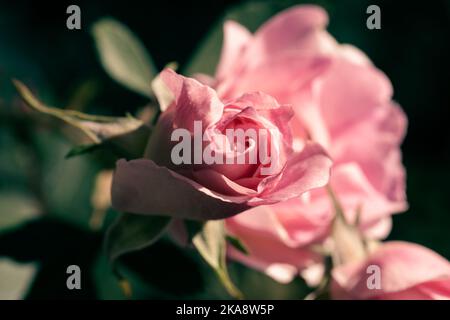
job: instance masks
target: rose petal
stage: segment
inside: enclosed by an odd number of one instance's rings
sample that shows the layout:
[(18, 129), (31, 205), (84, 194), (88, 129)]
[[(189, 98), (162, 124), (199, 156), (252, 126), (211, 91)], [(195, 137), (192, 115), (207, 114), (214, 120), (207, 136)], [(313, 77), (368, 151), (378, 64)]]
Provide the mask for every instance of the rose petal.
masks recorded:
[(266, 206), (256, 208), (227, 220), (227, 229), (231, 234), (236, 235), (248, 250), (250, 254), (246, 255), (230, 247), (229, 251), (229, 255), (235, 259), (247, 265), (262, 271), (276, 280), (283, 283), (289, 282), (297, 275), (299, 271), (321, 260), (320, 256), (305, 248), (291, 248), (286, 246), (276, 231), (275, 233), (277, 223), (270, 211), (266, 211)]
[(216, 92), (211, 88), (202, 84), (195, 79), (183, 77), (172, 70), (167, 68), (161, 72), (160, 77), (171, 91), (175, 97), (174, 101), (169, 107), (167, 114), (173, 114), (172, 122), (173, 128), (184, 128), (193, 132), (194, 121), (201, 121), (204, 128), (210, 124), (218, 121), (222, 115), (223, 109), (223, 105), (217, 96)]
[[(325, 210), (317, 212), (312, 208), (305, 206), (302, 199), (299, 197), (281, 203), (269, 206), (277, 220), (284, 230), (284, 241), (287, 246), (294, 247), (306, 246), (322, 240), (328, 236), (329, 229), (331, 226), (331, 222), (334, 216), (329, 210)], [(327, 198), (327, 204), (329, 207), (329, 202)], [(315, 206), (319, 205), (316, 201)]]
[[(404, 292), (415, 295), (409, 297), (413, 299), (418, 297), (413, 290), (419, 286), (431, 282), (441, 280), (447, 282), (450, 277), (450, 263), (445, 259), (436, 253), (429, 249), (419, 245), (411, 243), (396, 241), (385, 243), (372, 253), (366, 261), (352, 263), (340, 266), (334, 269), (332, 273), (335, 284), (332, 290), (334, 298), (354, 298), (358, 299), (379, 298), (395, 298), (395, 296), (388, 297), (391, 294), (396, 294)], [(375, 265), (379, 267), (381, 271), (381, 289), (369, 289), (367, 285), (367, 279), (369, 275), (366, 270), (369, 265)], [(403, 298), (408, 298), (409, 295), (403, 295)], [(429, 290), (434, 288), (430, 285)]]
[[(389, 103), (385, 106), (381, 106), (349, 127), (334, 138), (334, 142), (330, 152), (334, 158), (338, 163), (349, 162), (357, 162), (364, 172), (371, 184), (391, 201), (403, 202), (406, 207), (405, 182), (405, 173), (402, 164), (399, 146), (406, 132), (406, 118), (404, 114), (398, 106)], [(366, 137), (362, 140), (358, 137)]]
[(223, 40), (223, 45), (220, 60), (217, 67), (216, 75), (216, 79), (221, 79), (225, 76), (230, 73), (235, 69), (236, 69), (237, 61), (241, 54), (243, 49), (248, 42), (252, 37), (251, 33), (244, 27), (238, 23), (230, 20), (225, 22), (223, 31), (224, 35)]
[[(244, 195), (253, 196), (257, 194), (255, 190), (244, 187), (226, 177), (226, 176), (218, 172), (211, 169), (203, 169), (193, 172), (194, 179), (206, 187), (210, 186), (215, 188), (214, 190), (222, 194), (234, 196), (240, 196)], [(239, 167), (239, 165), (223, 165), (225, 166), (229, 166), (230, 170), (234, 167)], [(219, 187), (221, 189), (216, 189)]]
[(165, 215), (177, 218), (197, 219), (201, 220), (210, 219), (222, 219), (246, 210), (248, 207), (245, 203), (246, 197), (223, 197), (188, 179), (173, 172), (166, 168), (157, 166), (152, 160), (139, 159), (130, 161), (120, 160), (117, 163), (112, 185), (112, 206), (119, 211), (139, 214), (158, 215)]
[[(311, 189), (322, 187), (328, 183), (329, 173), (332, 163), (331, 159), (327, 155), (327, 154), (321, 146), (312, 142), (308, 142), (300, 153), (294, 153), (288, 160), (285, 168), (281, 174), (281, 178), (272, 189), (269, 188), (259, 197), (265, 200), (270, 201), (273, 203), (290, 199), (295, 197)], [(251, 199), (249, 204), (254, 205), (258, 205), (259, 199)], [(269, 177), (270, 181), (274, 177)]]
[(334, 191), (345, 212), (347, 220), (351, 223), (355, 221), (357, 212), (360, 211), (359, 223), (363, 229), (367, 226), (371, 225), (392, 214), (404, 211), (407, 208), (404, 202), (391, 201), (382, 194), (376, 190), (364, 174), (358, 165), (352, 162), (340, 165), (333, 168), (333, 174), (330, 180), (330, 184)]
[(352, 123), (357, 123), (375, 109), (386, 105), (390, 100), (392, 96), (392, 86), (388, 78), (380, 71), (372, 67), (357, 65), (343, 59), (336, 59), (321, 82), (320, 91), (320, 105), (323, 117), (327, 125), (332, 136), (336, 136), (341, 131), (345, 131)]
[[(326, 71), (330, 65), (330, 60), (326, 57), (305, 55), (301, 55), (297, 53), (288, 53), (280, 56), (262, 64), (257, 68), (250, 70), (245, 70), (233, 77), (228, 77), (223, 81), (218, 84), (217, 89), (219, 96), (228, 99), (233, 99), (240, 96), (246, 92), (261, 91), (276, 97), (284, 97), (291, 92), (295, 92), (308, 84)], [(279, 100), (282, 105), (290, 102)]]
[(255, 34), (247, 51), (247, 67), (254, 65), (259, 65), (262, 61), (266, 61), (272, 58), (281, 52), (291, 51), (317, 53), (323, 45), (322, 39), (316, 36), (317, 32), (323, 30), (328, 22), (328, 18), (327, 14), (321, 7), (312, 5), (304, 5), (290, 8), (278, 14), (259, 28)]

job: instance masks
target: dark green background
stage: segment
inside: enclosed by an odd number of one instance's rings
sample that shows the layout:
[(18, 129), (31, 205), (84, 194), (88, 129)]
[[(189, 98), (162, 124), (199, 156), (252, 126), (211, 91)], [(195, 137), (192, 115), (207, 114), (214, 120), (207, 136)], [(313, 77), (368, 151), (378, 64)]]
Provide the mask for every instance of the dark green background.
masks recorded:
[[(0, 193), (14, 191), (28, 194), (40, 200), (46, 216), (15, 229), (0, 233), (0, 256), (8, 256), (19, 261), (38, 261), (41, 269), (28, 294), (28, 298), (122, 298), (121, 294), (101, 252), (101, 234), (90, 232), (86, 223), (90, 213), (89, 200), (94, 174), (100, 169), (99, 164), (89, 157), (63, 160), (71, 145), (58, 132), (28, 121), (21, 116), (19, 100), (10, 83), (12, 77), (20, 79), (33, 88), (42, 98), (56, 106), (66, 106), (82, 83), (89, 82), (95, 93), (85, 107), (86, 112), (121, 115), (145, 104), (145, 100), (115, 83), (103, 71), (97, 59), (89, 29), (92, 23), (104, 16), (113, 16), (130, 27), (142, 39), (159, 69), (176, 60), (182, 71), (192, 71), (195, 67), (213, 71), (220, 42), (220, 36), (210, 43), (202, 65), (189, 65), (190, 58), (203, 39), (214, 30), (220, 30), (221, 18), (227, 13), (254, 30), (263, 20), (296, 1), (262, 1), (242, 3), (238, 1), (182, 2), (131, 1), (110, 2), (90, 1), (7, 1), (0, 1)], [(402, 148), (408, 176), (407, 188), (410, 209), (405, 213), (394, 217), (394, 227), (390, 238), (422, 243), (450, 259), (450, 168), (449, 108), (450, 104), (450, 1), (411, 2), (407, 1), (346, 1), (310, 1), (325, 6), (330, 16), (329, 32), (339, 41), (353, 44), (365, 51), (378, 67), (388, 75), (394, 86), (395, 98), (402, 106), (409, 118), (408, 134)], [(128, 269), (134, 280), (135, 298), (218, 298), (227, 296), (194, 252), (183, 252), (165, 240), (153, 247), (127, 258)], [(299, 280), (288, 286), (279, 285), (261, 274), (233, 264), (231, 273), (248, 297), (263, 298), (300, 298), (304, 293), (304, 287)], [(83, 271), (83, 291), (70, 293), (65, 287), (65, 267), (70, 264), (79, 264)], [(82, 31), (66, 30), (66, 6), (78, 3), (82, 12)], [(382, 14), (382, 30), (366, 29), (366, 9), (369, 4), (379, 4)], [(0, 214), (13, 214), (14, 208), (0, 208)]]

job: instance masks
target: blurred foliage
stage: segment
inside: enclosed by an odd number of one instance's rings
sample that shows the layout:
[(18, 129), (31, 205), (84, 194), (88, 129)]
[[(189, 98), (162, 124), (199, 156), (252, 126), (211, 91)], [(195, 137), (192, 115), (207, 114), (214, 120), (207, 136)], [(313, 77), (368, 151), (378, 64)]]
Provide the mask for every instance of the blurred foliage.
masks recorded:
[[(89, 155), (65, 159), (66, 154), (80, 141), (76, 133), (66, 125), (38, 115), (21, 102), (11, 82), (13, 77), (24, 82), (39, 99), (66, 110), (119, 117), (129, 112), (138, 116), (151, 102), (151, 87), (145, 88), (142, 84), (170, 62), (177, 61), (182, 73), (190, 74), (198, 72), (213, 74), (221, 48), (223, 20), (234, 19), (253, 30), (275, 13), (299, 2), (290, 0), (268, 1), (213, 1), (196, 4), (164, 2), (107, 2), (79, 1), (82, 13), (82, 31), (68, 31), (65, 26), (67, 2), (18, 1), (0, 3), (0, 297), (4, 297), (4, 287), (10, 298), (85, 298), (120, 299), (125, 297), (109, 264), (102, 242), (104, 232), (118, 214), (109, 208), (100, 229), (92, 229), (91, 216), (95, 208), (91, 201), (97, 175), (105, 166), (111, 169), (117, 156), (99, 148)], [(418, 242), (450, 258), (450, 244), (448, 233), (450, 222), (450, 204), (447, 185), (450, 178), (450, 137), (448, 130), (450, 95), (448, 76), (450, 69), (450, 3), (444, 0), (427, 4), (380, 1), (307, 1), (324, 6), (330, 16), (329, 32), (341, 42), (351, 43), (362, 49), (393, 82), (396, 100), (402, 105), (409, 118), (409, 130), (403, 149), (408, 176), (408, 195), (410, 206), (408, 212), (394, 217), (394, 227), (390, 238)], [(194, 250), (181, 248), (164, 238), (152, 246), (123, 256), (121, 272), (129, 279), (133, 298), (229, 298), (213, 272)], [(142, 63), (133, 67), (141, 81), (130, 80), (120, 72), (124, 69), (110, 69), (112, 57), (106, 58), (103, 49), (95, 47), (91, 34), (108, 33), (108, 28), (116, 28), (104, 17), (113, 17), (129, 27), (142, 40), (143, 45), (130, 44), (138, 49), (116, 54), (146, 56), (144, 45), (153, 59), (153, 64)], [(229, 265), (229, 275), (247, 298), (298, 299), (309, 293), (307, 286), (298, 278), (289, 285), (280, 285), (265, 275), (235, 263)], [(72, 264), (80, 265), (82, 272), (82, 291), (69, 291), (66, 287), (66, 267)], [(369, 4), (379, 4), (382, 12), (382, 29), (370, 31), (365, 27), (366, 9)], [(114, 49), (114, 38), (103, 46)], [(102, 69), (101, 62), (106, 66), (109, 74)], [(131, 91), (125, 89), (118, 82), (126, 85)]]
[(152, 61), (144, 47), (129, 29), (116, 20), (109, 18), (105, 18), (94, 24), (92, 30), (100, 60), (104, 68), (113, 79), (132, 90), (137, 92), (147, 97), (151, 97), (151, 90), (149, 85), (157, 73)]
[(21, 299), (24, 291), (25, 293), (28, 289), (33, 278), (37, 270), (36, 266), (32, 263), (24, 264), (19, 264), (10, 260), (6, 258), (0, 258), (0, 300), (14, 300)]

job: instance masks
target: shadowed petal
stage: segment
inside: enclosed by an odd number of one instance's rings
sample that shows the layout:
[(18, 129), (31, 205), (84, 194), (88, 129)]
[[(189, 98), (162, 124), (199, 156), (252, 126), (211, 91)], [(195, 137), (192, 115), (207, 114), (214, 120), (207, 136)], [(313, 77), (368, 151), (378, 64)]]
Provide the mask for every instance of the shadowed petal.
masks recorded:
[(158, 215), (165, 215), (180, 218), (203, 220), (208, 219), (220, 219), (232, 216), (249, 208), (245, 203), (246, 197), (223, 197), (166, 168), (157, 166), (152, 160), (139, 159), (130, 161), (120, 160), (117, 163), (112, 185), (112, 206), (119, 211), (139, 214)]

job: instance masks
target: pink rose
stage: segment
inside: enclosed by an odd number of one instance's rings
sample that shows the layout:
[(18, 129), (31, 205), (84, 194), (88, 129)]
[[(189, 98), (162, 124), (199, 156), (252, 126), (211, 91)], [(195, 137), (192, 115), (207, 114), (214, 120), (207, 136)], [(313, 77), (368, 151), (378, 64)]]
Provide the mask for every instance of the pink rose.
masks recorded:
[[(383, 244), (368, 256), (366, 260), (353, 262), (336, 267), (332, 272), (333, 281), (331, 287), (331, 291), (333, 299), (373, 299), (396, 300), (425, 300), (450, 299), (450, 263), (438, 254), (420, 245), (396, 241)], [(374, 278), (379, 275), (378, 285)]]
[[(180, 218), (203, 219), (218, 219), (228, 217), (258, 205), (275, 203), (296, 197), (311, 189), (324, 186), (328, 181), (331, 161), (319, 145), (310, 141), (305, 136), (301, 150), (293, 150), (291, 133), (288, 124), (293, 114), (289, 106), (280, 106), (276, 100), (261, 92), (246, 93), (224, 104), (213, 89), (194, 80), (179, 75), (167, 68), (159, 75), (173, 98), (169, 106), (161, 115), (149, 141), (145, 159), (127, 161), (123, 160), (118, 161), (113, 180), (112, 191), (112, 205), (118, 210), (132, 213), (166, 215)], [(262, 135), (246, 136), (242, 143), (235, 143), (233, 136), (228, 136), (228, 129), (232, 133), (250, 130)], [(180, 142), (185, 142), (185, 137), (190, 148), (180, 149)], [(265, 148), (265, 153), (251, 153)], [(238, 156), (245, 160), (239, 163)]]
[[(291, 8), (270, 19), (252, 35), (243, 26), (231, 21), (225, 23), (222, 54), (214, 80), (201, 77), (215, 87), (221, 99), (230, 100), (248, 91), (261, 90), (271, 95), (281, 102), (292, 104), (295, 115), (292, 121), (294, 148), (301, 148), (306, 137), (323, 145), (334, 161), (329, 183), (343, 207), (348, 220), (354, 223), (359, 212), (359, 228), (368, 238), (385, 238), (391, 229), (391, 214), (406, 210), (405, 175), (401, 160), (400, 146), (406, 130), (406, 118), (400, 107), (392, 101), (392, 87), (389, 79), (370, 62), (366, 55), (353, 46), (338, 44), (325, 29), (328, 20), (326, 12), (319, 7), (306, 5)], [(233, 251), (231, 255), (237, 259), (265, 271), (276, 265), (279, 280), (288, 281), (304, 267), (315, 263), (314, 259), (302, 260), (307, 246), (321, 241), (327, 237), (334, 212), (329, 196), (325, 188), (319, 188), (283, 203), (267, 207), (259, 207), (227, 220), (228, 230), (244, 241), (250, 252), (249, 257)], [(265, 250), (269, 246), (273, 251)]]

